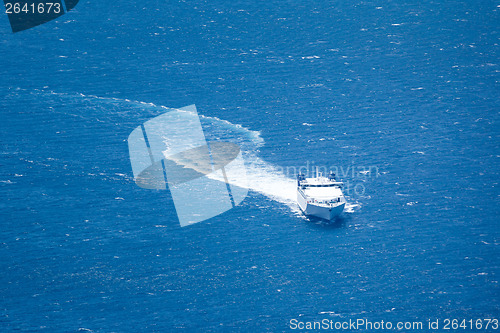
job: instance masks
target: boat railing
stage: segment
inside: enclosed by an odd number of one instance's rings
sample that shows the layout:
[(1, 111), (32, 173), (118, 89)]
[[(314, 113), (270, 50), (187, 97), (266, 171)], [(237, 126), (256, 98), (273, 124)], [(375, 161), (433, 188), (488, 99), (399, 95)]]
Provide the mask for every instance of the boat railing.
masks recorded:
[(299, 181), (297, 185), (303, 188), (310, 187), (335, 187), (342, 188), (344, 184), (343, 182), (337, 182), (319, 183), (309, 183), (306, 181)]
[(335, 204), (343, 202), (342, 198), (338, 197), (338, 198), (327, 200), (317, 200), (313, 199), (312, 201), (313, 203), (324, 204)]
[(345, 199), (341, 197), (335, 198), (336, 199), (324, 200), (318, 200), (310, 197), (306, 195), (303, 195), (306, 202), (307, 203), (326, 204), (339, 204), (345, 202)]

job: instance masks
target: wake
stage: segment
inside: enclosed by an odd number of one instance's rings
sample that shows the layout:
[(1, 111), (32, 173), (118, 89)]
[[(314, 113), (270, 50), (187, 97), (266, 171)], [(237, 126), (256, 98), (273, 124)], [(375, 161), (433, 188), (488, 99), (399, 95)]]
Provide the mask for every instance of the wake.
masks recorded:
[[(207, 141), (223, 141), (232, 142), (240, 146), (245, 164), (245, 170), (239, 170), (230, 184), (261, 194), (271, 200), (279, 202), (287, 206), (296, 214), (299, 210), (296, 200), (296, 181), (284, 174), (281, 168), (265, 161), (257, 155), (258, 149), (265, 144), (260, 131), (251, 130), (239, 124), (234, 124), (226, 120), (215, 117), (206, 116), (199, 114), (200, 119)], [(83, 103), (82, 118), (101, 119), (110, 118), (109, 121), (116, 121), (116, 117), (122, 118), (127, 117), (128, 123), (133, 117), (137, 118), (138, 110), (143, 112), (147, 110), (151, 112), (153, 117), (169, 110), (175, 109), (152, 103), (109, 97), (101, 97), (93, 95), (56, 93), (52, 91), (36, 90), (33, 94), (38, 94), (72, 100), (76, 105), (81, 104), (82, 99), (93, 104), (90, 114), (87, 104)], [(360, 204), (346, 204), (345, 212), (352, 213)], [(71, 112), (67, 115), (74, 115), (75, 109), (72, 104)], [(110, 104), (114, 107), (109, 108)]]

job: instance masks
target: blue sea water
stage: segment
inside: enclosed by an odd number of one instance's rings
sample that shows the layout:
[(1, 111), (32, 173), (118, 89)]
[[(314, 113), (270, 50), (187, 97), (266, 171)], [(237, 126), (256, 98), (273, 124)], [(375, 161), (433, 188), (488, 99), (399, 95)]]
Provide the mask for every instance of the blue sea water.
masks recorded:
[[(172, 1), (118, 2), (82, 0), (74, 10), (52, 22), (12, 35), (6, 15), (0, 15), (0, 113), (0, 327), (1, 331), (92, 332), (186, 331), (290, 331), (290, 319), (305, 321), (323, 320), (422, 321), (426, 332), (426, 320), (500, 318), (499, 257), (500, 81), (500, 3), (496, 1), (202, 1)], [(126, 138), (135, 127), (173, 107), (180, 107), (196, 103), (208, 140), (237, 140), (246, 154), (250, 194), (241, 205), (205, 222), (181, 229), (169, 191), (147, 191), (134, 185)], [(302, 217), (293, 202), (294, 169), (303, 166), (338, 167), (342, 180), (349, 184), (349, 207), (338, 222), (328, 223)]]

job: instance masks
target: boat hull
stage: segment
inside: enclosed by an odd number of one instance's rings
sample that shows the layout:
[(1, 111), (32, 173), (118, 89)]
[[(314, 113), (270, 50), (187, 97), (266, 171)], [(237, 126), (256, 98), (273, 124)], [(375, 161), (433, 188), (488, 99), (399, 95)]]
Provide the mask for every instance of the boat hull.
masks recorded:
[(300, 208), (304, 213), (304, 214), (308, 216), (312, 216), (323, 219), (328, 220), (332, 220), (339, 216), (343, 211), (345, 207), (345, 201), (335, 206), (321, 205), (309, 202), (304, 198), (300, 192), (298, 194), (298, 203)]
[(345, 206), (345, 202), (336, 206), (322, 206), (311, 204), (306, 204), (306, 206), (303, 210), (305, 215), (312, 216), (327, 220), (332, 220), (339, 216), (343, 211)]

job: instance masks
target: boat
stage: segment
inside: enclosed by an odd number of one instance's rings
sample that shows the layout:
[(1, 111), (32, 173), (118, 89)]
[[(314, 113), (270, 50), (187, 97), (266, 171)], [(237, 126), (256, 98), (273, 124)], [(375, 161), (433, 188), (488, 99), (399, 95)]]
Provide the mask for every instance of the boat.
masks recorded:
[(327, 220), (332, 220), (339, 216), (344, 210), (346, 203), (342, 190), (343, 183), (335, 180), (335, 174), (332, 172), (326, 177), (316, 171), (316, 177), (312, 178), (307, 178), (302, 174), (297, 174), (297, 197), (298, 205), (305, 215), (319, 218)]

